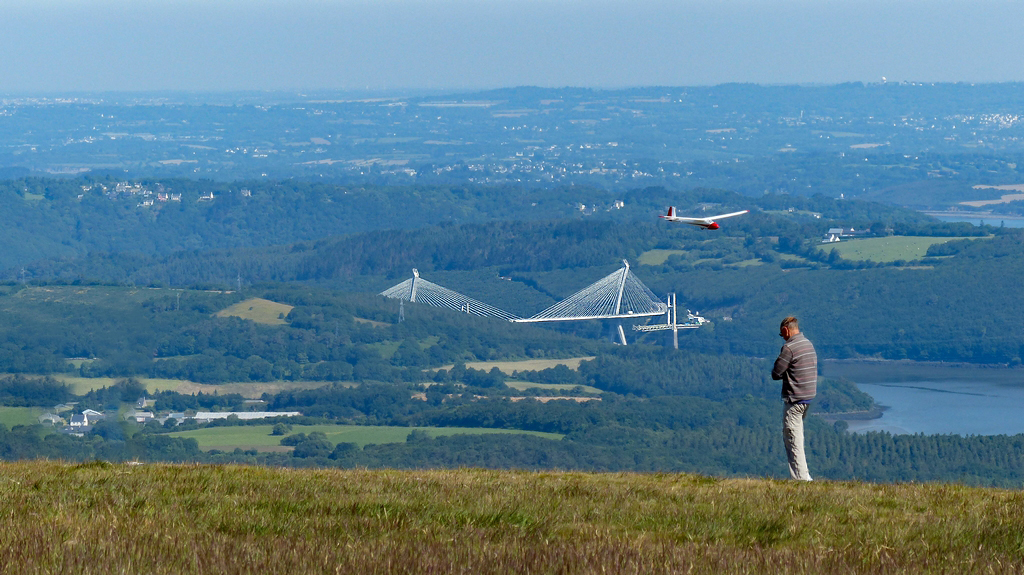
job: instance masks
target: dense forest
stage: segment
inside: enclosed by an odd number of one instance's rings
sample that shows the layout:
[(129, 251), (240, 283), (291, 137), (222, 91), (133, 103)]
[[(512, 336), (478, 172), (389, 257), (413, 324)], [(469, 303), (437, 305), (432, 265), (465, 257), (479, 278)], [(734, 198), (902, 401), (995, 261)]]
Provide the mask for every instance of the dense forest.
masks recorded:
[[(44, 373), (60, 367), (62, 357), (88, 357), (102, 360), (81, 368), (86, 375), (185, 377), (205, 381), (298, 377), (329, 378), (347, 375), (344, 357), (313, 350), (322, 374), (295, 367), (299, 352), (284, 353), (256, 343), (267, 328), (236, 326), (204, 316), (235, 302), (229, 297), (206, 304), (201, 289), (236, 290), (295, 306), (288, 334), (307, 333), (299, 341), (321, 339), (352, 322), (343, 314), (340, 328), (318, 319), (318, 307), (307, 313), (300, 284), (321, 292), (376, 293), (407, 278), (416, 267), (427, 279), (524, 317), (530, 316), (617, 269), (625, 258), (655, 294), (678, 293), (680, 302), (715, 322), (682, 339), (683, 347), (763, 356), (774, 352), (774, 322), (790, 313), (804, 317), (822, 352), (836, 359), (862, 356), (1016, 364), (1024, 357), (1021, 308), (1015, 305), (1014, 288), (1024, 277), (1024, 263), (1019, 256), (1024, 234), (1014, 229), (927, 222), (866, 203), (803, 197), (794, 212), (778, 209), (788, 198), (764, 196), (762, 210), (734, 220), (713, 234), (651, 221), (581, 220), (544, 220), (442, 225), (409, 230), (377, 231), (263, 248), (177, 252), (164, 256), (138, 253), (96, 253), (81, 259), (48, 259), (25, 267), (30, 280), (12, 282), (0, 296), (0, 309), (7, 309), (9, 353), (0, 360), (11, 371)], [(115, 335), (75, 335), (79, 330), (99, 331), (93, 322), (110, 324), (110, 314), (61, 302), (41, 302), (39, 308), (23, 308), (19, 289), (46, 284), (99, 284), (159, 288), (190, 287), (183, 311), (178, 293), (149, 290), (153, 300), (119, 317), (159, 336), (135, 335), (119, 343), (102, 343)], [(858, 228), (878, 237), (926, 236), (963, 239), (934, 244), (916, 261), (849, 261), (819, 242), (819, 231), (838, 222), (859, 221)], [(227, 332), (236, 340), (254, 342), (212, 361), (200, 351)], [(94, 315), (71, 329), (34, 336), (33, 326), (53, 325), (77, 314)], [(598, 337), (610, 327), (594, 323), (550, 328)], [(848, 217), (837, 221), (792, 214), (800, 211)], [(645, 255), (662, 249), (666, 257), (646, 262)], [(213, 369), (212, 362), (231, 362), (233, 367)], [(487, 354), (469, 354), (464, 359), (492, 359)], [(657, 336), (643, 336), (642, 341), (661, 344)], [(170, 358), (154, 367), (151, 357)], [(965, 327), (962, 317), (975, 318)]]
[(649, 221), (671, 204), (687, 211), (709, 203), (765, 209), (797, 209), (822, 213), (824, 218), (863, 223), (875, 221), (924, 222), (928, 218), (912, 211), (869, 202), (851, 201), (840, 202), (821, 196), (810, 198), (771, 195), (754, 199), (719, 190), (671, 191), (661, 188), (641, 188), (618, 192), (582, 186), (549, 188), (467, 185), (427, 186), (347, 186), (291, 180), (222, 183), (179, 179), (128, 181), (109, 178), (26, 179), (0, 181), (0, 218), (13, 224), (0, 228), (0, 240), (9, 248), (0, 255), (0, 270), (8, 270), (11, 278), (32, 262), (56, 258), (76, 258), (95, 253), (147, 255), (271, 246), (321, 240), (326, 237), (377, 230), (400, 230), (450, 223), (551, 219), (630, 221)]

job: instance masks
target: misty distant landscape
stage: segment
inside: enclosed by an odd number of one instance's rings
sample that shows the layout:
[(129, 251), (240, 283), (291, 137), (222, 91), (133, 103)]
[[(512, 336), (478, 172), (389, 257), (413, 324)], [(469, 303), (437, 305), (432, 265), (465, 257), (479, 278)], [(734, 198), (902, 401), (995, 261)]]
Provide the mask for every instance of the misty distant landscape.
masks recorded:
[(616, 191), (652, 186), (686, 189), (713, 187), (751, 195), (770, 193), (856, 197), (938, 210), (963, 201), (999, 199), (998, 191), (973, 187), (1016, 184), (1023, 147), (1018, 84), (932, 84), (905, 82), (858, 84), (810, 87), (729, 84), (711, 87), (600, 89), (511, 88), (476, 92), (346, 93), (103, 93), (56, 97), (5, 97), (0, 100), (0, 167), (9, 175), (107, 176), (152, 179), (182, 177), (223, 181), (294, 178), (348, 184), (401, 185), (479, 184), (533, 187), (594, 186)]
[[(823, 359), (845, 362), (826, 367), (808, 438), (812, 467), (820, 478), (889, 481), (953, 480), (983, 485), (1024, 485), (1024, 450), (1015, 434), (971, 435), (935, 412), (945, 434), (917, 435), (902, 407), (880, 404), (857, 385), (895, 384), (885, 373), (847, 379), (859, 362), (896, 362), (927, 393), (939, 393), (954, 371), (920, 375), (913, 366), (971, 365), (995, 370), (997, 385), (1015, 386), (1024, 356), (1024, 311), (1015, 303), (1024, 272), (1023, 235), (1014, 218), (1024, 214), (1024, 156), (1016, 84), (858, 83), (815, 87), (743, 85), (615, 90), (532, 88), (410, 94), (189, 93), (109, 94), (4, 99), (0, 124), (0, 234), (6, 247), (0, 257), (0, 392), (7, 457), (214, 462), (333, 467), (461, 467), (700, 472), (728, 476), (782, 476), (785, 466), (775, 424), (778, 392), (765, 367), (779, 345), (774, 326), (784, 315), (799, 315)], [(530, 324), (474, 315), (488, 305), (511, 317), (529, 318), (622, 268), (623, 262), (659, 306), (674, 293), (689, 326), (674, 341), (664, 314)], [(378, 296), (413, 276), (413, 270), (457, 304), (450, 309)], [(658, 220), (668, 207), (694, 215), (750, 210), (710, 232)]]

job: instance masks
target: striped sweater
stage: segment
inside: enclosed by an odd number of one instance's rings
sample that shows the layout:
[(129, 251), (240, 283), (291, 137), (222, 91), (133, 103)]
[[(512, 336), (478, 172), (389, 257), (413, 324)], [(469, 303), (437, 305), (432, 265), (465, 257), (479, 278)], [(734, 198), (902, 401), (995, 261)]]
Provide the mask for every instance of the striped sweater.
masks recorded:
[(814, 398), (816, 394), (817, 372), (817, 362), (816, 353), (812, 344), (801, 332), (790, 338), (782, 347), (772, 371), (773, 380), (782, 380), (782, 398), (789, 402), (806, 401)]

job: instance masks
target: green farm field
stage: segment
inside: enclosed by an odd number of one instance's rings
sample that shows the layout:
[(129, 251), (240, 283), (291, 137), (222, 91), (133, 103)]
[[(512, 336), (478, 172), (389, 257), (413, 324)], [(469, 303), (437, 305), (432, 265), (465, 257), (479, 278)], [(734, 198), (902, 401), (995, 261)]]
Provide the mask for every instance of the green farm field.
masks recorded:
[(822, 249), (826, 251), (836, 250), (845, 260), (865, 260), (886, 263), (898, 260), (911, 261), (922, 259), (931, 245), (940, 244), (959, 238), (943, 237), (890, 236), (886, 237), (846, 240), (832, 244), (822, 245)]
[[(593, 360), (596, 356), (585, 356), (576, 358), (560, 359), (535, 359), (511, 361), (488, 361), (466, 362), (466, 368), (488, 371), (495, 367), (507, 375), (511, 375), (516, 371), (538, 371), (563, 365), (573, 370), (577, 370), (581, 362)], [(449, 364), (436, 369), (450, 369), (454, 366)]]
[(0, 570), (6, 573), (68, 573), (239, 574), (243, 573), (494, 574), (504, 573), (623, 574), (677, 574), (1019, 573), (1024, 562), (1022, 492), (935, 484), (876, 484), (818, 481), (808, 484), (774, 480), (721, 479), (685, 474), (594, 474), (562, 472), (304, 470), (239, 466), (70, 464), (39, 462), (1, 464), (0, 497), (9, 504), (0, 521), (6, 551), (0, 557)]
[[(324, 424), (326, 425), (294, 425), (290, 433), (305, 433), (320, 432), (325, 434), (331, 443), (356, 443), (361, 447), (368, 444), (379, 444), (404, 442), (411, 431), (419, 429), (432, 437), (461, 434), (507, 433), (528, 434), (551, 439), (562, 439), (561, 434), (486, 428), (369, 426)], [(238, 426), (214, 427), (195, 430), (170, 433), (174, 437), (195, 438), (202, 450), (214, 449), (231, 450), (236, 448), (266, 451), (282, 451), (286, 449), (279, 444), (282, 437), (271, 435), (273, 425), (258, 425), (254, 426)]]
[[(137, 380), (144, 385), (149, 392), (166, 391), (174, 391), (184, 394), (194, 394), (200, 392), (208, 394), (217, 393), (223, 395), (237, 393), (247, 398), (258, 399), (265, 393), (275, 394), (286, 391), (312, 389), (335, 383), (320, 381), (278, 381), (255, 383), (202, 384), (186, 380), (138, 377)], [(91, 391), (112, 385), (125, 378), (103, 377), (84, 377), (65, 374), (50, 374), (48, 376), (70, 386), (73, 393), (80, 395)], [(340, 382), (341, 385), (358, 385), (354, 383)], [(48, 377), (45, 375), (37, 374), (30, 377)], [(14, 374), (0, 374), (4, 376)]]
[(38, 417), (44, 413), (45, 409), (37, 407), (0, 407), (0, 423), (10, 428), (16, 425), (32, 425), (38, 423)]
[(638, 263), (641, 265), (663, 265), (671, 255), (684, 255), (687, 251), (675, 249), (652, 249), (641, 254), (638, 259)]

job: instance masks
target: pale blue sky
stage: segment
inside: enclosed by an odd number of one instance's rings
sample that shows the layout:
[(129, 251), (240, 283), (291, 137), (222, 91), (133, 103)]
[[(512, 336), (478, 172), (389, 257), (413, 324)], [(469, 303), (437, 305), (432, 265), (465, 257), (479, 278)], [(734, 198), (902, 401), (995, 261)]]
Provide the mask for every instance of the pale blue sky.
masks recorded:
[(652, 0), (249, 0), (0, 0), (0, 93), (89, 90), (274, 90), (431, 88), (466, 89), (525, 85), (603, 87), (650, 85), (707, 85), (734, 81), (775, 84), (889, 80), (894, 81), (1024, 81), (1024, 2), (997, 0), (776, 0), (674, 1)]

